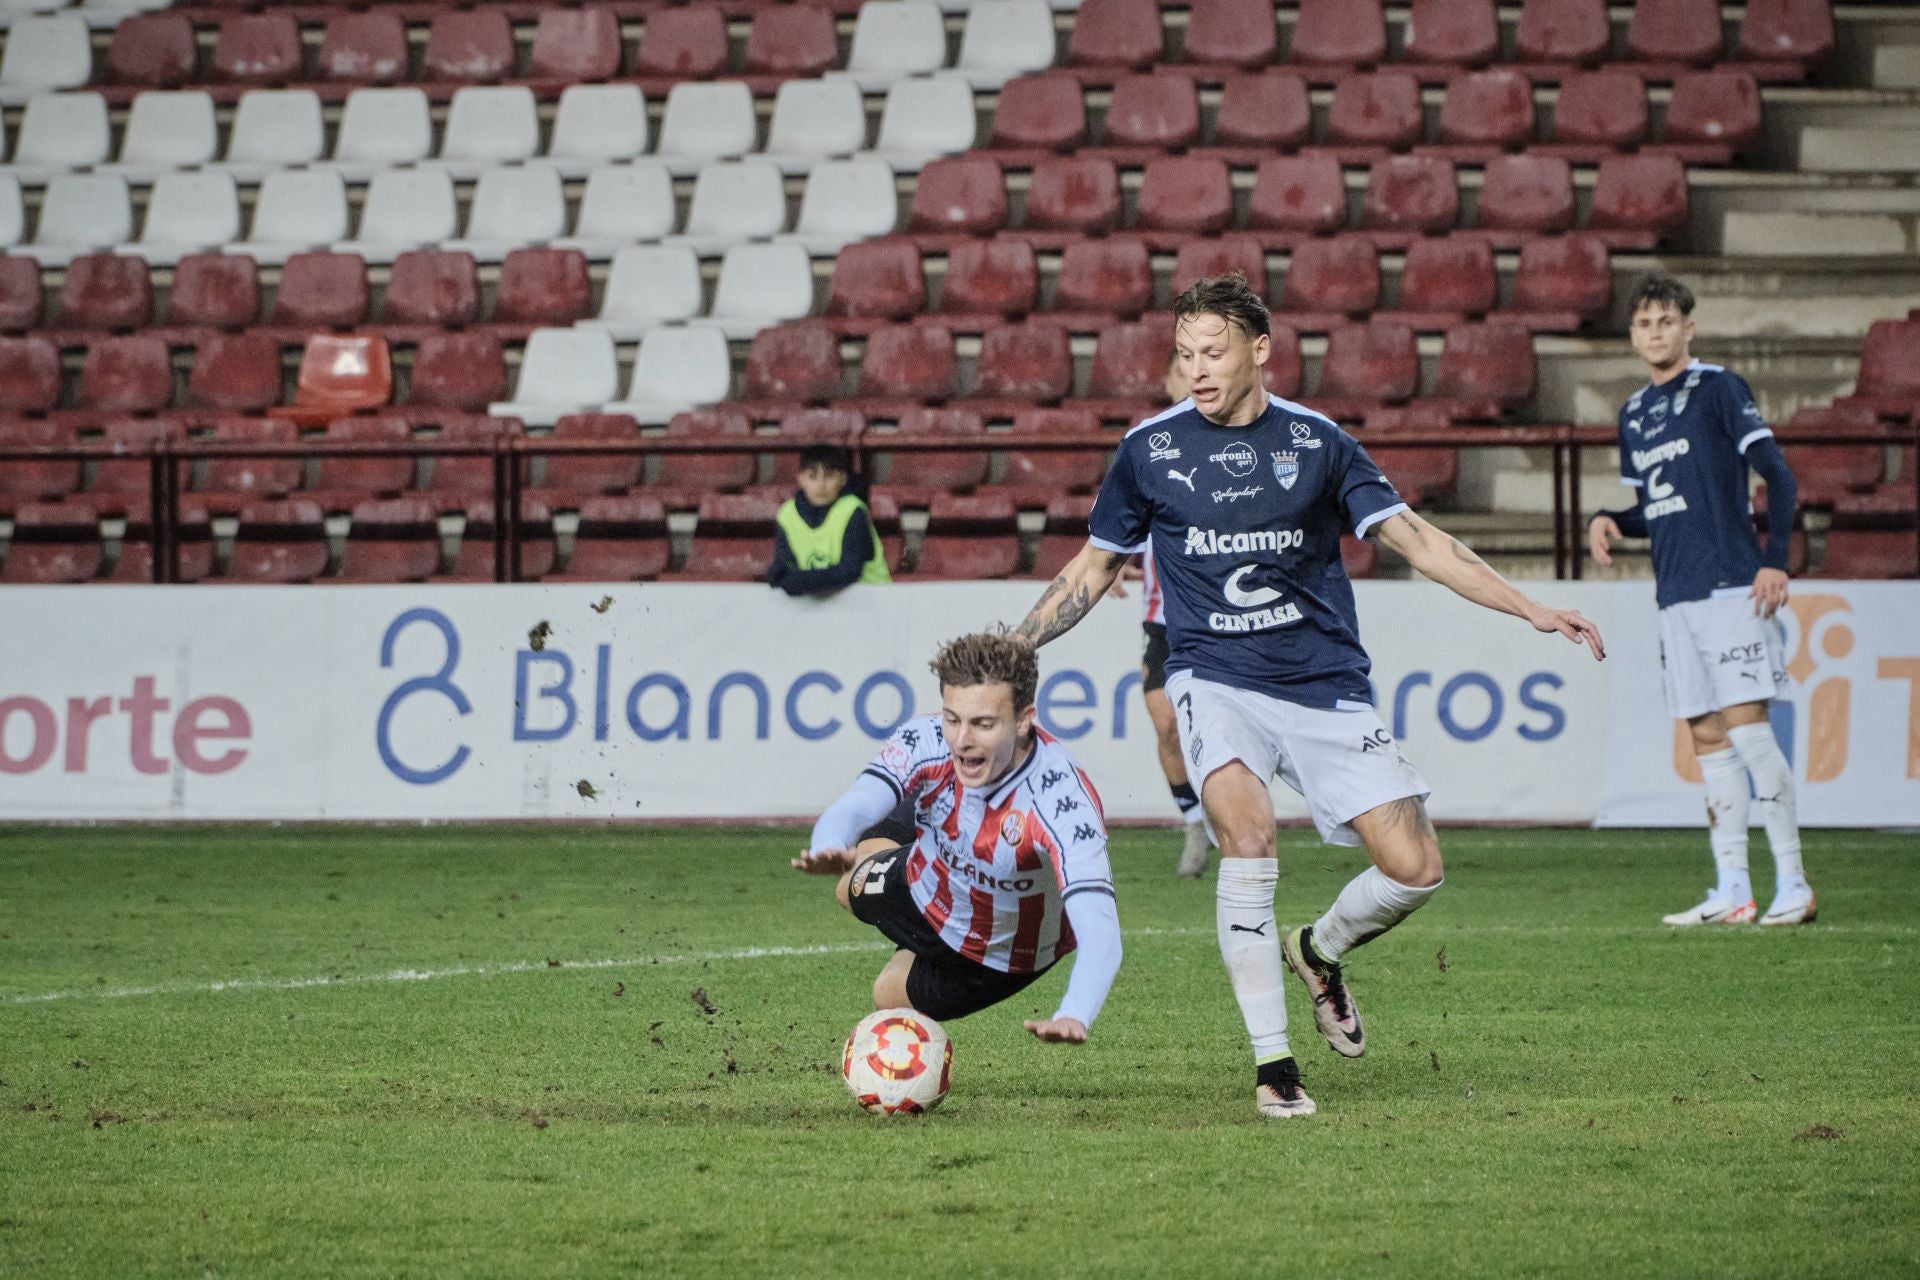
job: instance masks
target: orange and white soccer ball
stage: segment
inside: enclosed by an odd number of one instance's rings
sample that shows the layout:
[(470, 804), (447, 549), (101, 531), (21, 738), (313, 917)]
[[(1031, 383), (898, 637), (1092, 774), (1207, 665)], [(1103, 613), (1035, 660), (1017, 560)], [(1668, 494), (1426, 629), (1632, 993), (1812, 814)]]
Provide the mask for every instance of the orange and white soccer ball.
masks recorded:
[(843, 1057), (843, 1077), (851, 1094), (863, 1109), (876, 1115), (922, 1114), (935, 1108), (949, 1092), (952, 1050), (948, 1035), (934, 1019), (905, 1007), (877, 1011), (862, 1019), (848, 1036)]

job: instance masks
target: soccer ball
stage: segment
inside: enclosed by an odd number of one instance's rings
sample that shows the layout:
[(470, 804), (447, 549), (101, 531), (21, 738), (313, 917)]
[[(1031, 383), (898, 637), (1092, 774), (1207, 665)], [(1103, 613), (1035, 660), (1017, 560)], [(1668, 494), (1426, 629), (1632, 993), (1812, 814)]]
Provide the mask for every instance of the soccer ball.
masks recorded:
[(847, 1038), (841, 1073), (850, 1092), (862, 1108), (875, 1115), (922, 1114), (935, 1108), (949, 1092), (952, 1049), (946, 1032), (935, 1020), (905, 1007), (880, 1010), (861, 1020)]

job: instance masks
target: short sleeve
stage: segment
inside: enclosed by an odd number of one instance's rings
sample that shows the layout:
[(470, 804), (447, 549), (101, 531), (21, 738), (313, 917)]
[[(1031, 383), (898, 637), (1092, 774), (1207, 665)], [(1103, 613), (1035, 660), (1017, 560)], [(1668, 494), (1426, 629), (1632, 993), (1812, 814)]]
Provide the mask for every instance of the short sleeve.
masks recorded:
[(914, 798), (930, 779), (933, 767), (947, 758), (947, 751), (935, 717), (921, 717), (909, 720), (897, 728), (863, 772), (884, 782), (902, 799)]
[(1090, 541), (1105, 550), (1122, 554), (1137, 553), (1146, 549), (1152, 511), (1137, 475), (1138, 450), (1124, 441), (1102, 484), (1089, 519)]
[(1757, 440), (1773, 436), (1771, 428), (1760, 414), (1749, 386), (1742, 377), (1726, 371), (1715, 382), (1717, 411), (1721, 428), (1734, 443), (1737, 451), (1743, 454)]
[(1346, 525), (1352, 529), (1355, 537), (1365, 537), (1368, 530), (1385, 518), (1406, 508), (1406, 504), (1360, 442), (1342, 434), (1334, 437), (1345, 454), (1338, 476), (1337, 495)]

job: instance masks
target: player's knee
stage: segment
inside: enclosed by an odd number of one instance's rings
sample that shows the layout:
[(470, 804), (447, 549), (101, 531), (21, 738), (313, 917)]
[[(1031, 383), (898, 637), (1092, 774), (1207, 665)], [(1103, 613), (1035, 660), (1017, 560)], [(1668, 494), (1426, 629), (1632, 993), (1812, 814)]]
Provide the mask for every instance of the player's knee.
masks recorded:
[(854, 871), (848, 871), (839, 878), (835, 887), (835, 896), (840, 906), (851, 913), (851, 884)]
[(1275, 829), (1272, 823), (1260, 823), (1256, 821), (1238, 824), (1228, 830), (1216, 830), (1220, 837), (1220, 850), (1223, 857), (1256, 858), (1270, 858), (1275, 856), (1274, 847)]
[(1724, 722), (1718, 714), (1711, 714), (1688, 721), (1690, 734), (1696, 755), (1714, 754), (1730, 749), (1731, 745)]

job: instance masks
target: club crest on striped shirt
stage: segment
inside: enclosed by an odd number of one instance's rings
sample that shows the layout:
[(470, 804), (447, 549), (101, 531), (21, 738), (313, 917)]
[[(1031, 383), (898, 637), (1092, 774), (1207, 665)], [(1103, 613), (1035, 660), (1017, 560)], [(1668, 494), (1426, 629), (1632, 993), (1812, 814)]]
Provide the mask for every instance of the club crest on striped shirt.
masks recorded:
[(1001, 833), (1002, 840), (1010, 846), (1018, 846), (1024, 833), (1024, 814), (1018, 810), (1006, 815), (1002, 822)]

